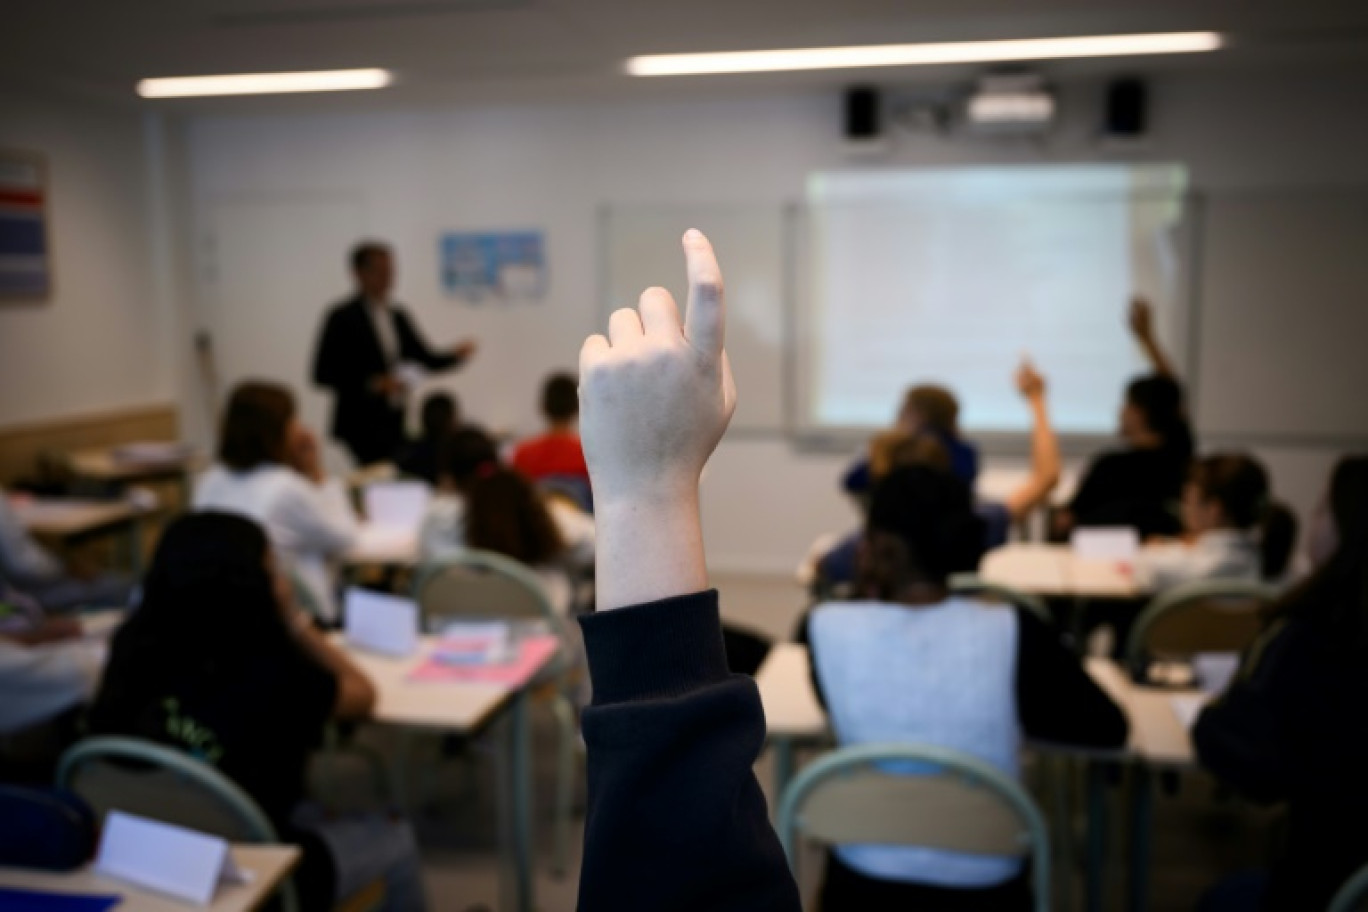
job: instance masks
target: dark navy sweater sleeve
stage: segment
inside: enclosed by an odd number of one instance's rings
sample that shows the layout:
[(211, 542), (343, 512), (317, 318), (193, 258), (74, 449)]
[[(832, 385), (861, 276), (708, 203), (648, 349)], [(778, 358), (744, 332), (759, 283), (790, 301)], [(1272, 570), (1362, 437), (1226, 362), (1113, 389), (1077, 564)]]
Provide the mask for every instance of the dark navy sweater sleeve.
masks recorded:
[(765, 720), (754, 680), (728, 672), (715, 590), (581, 618), (595, 696), (584, 714), (583, 729), (588, 751), (588, 808), (578, 907), (583, 912), (675, 910), (801, 910), (798, 892), (769, 819), (766, 801), (752, 770), (765, 738)]

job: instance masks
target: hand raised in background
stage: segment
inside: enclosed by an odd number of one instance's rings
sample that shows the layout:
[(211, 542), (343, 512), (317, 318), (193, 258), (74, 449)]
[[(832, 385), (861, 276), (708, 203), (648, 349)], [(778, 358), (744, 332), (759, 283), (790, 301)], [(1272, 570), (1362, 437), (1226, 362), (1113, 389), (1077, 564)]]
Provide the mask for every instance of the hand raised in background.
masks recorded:
[(1031, 361), (1024, 357), (1015, 374), (1015, 383), (1022, 396), (1028, 399), (1044, 396), (1046, 389), (1045, 378), (1037, 370)]
[(1153, 338), (1153, 308), (1150, 302), (1144, 297), (1136, 296), (1131, 301), (1128, 314), (1128, 323), (1132, 332), (1138, 339), (1145, 340)]
[(619, 498), (671, 501), (682, 495), (693, 500), (702, 469), (724, 433), (736, 406), (736, 391), (724, 348), (725, 305), (722, 275), (709, 240), (694, 229), (682, 237), (690, 289), (683, 321), (671, 294), (658, 286), (643, 291), (636, 309), (624, 308), (611, 315), (607, 337), (594, 334), (583, 345), (580, 364), (581, 435), (597, 504), (608, 504)]

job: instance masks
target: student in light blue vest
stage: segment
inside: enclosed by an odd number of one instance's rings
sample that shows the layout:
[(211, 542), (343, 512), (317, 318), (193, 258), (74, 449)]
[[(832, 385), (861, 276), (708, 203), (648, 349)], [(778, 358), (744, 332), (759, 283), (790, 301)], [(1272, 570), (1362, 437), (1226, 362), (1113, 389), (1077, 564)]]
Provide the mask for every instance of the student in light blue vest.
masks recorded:
[[(913, 742), (963, 750), (1016, 777), (1022, 738), (1108, 747), (1124, 744), (1128, 729), (1124, 715), (1089, 677), (1056, 630), (1029, 613), (950, 595), (946, 584), (951, 574), (975, 570), (984, 548), (982, 520), (976, 516), (968, 487), (951, 473), (922, 465), (893, 470), (875, 487), (859, 558), (856, 601), (821, 604), (812, 612), (808, 628), (818, 686), (840, 743)], [(824, 912), (914, 908), (999, 910), (1030, 907), (1029, 887), (1022, 860), (915, 848), (858, 845), (838, 847), (830, 854), (822, 898)]]

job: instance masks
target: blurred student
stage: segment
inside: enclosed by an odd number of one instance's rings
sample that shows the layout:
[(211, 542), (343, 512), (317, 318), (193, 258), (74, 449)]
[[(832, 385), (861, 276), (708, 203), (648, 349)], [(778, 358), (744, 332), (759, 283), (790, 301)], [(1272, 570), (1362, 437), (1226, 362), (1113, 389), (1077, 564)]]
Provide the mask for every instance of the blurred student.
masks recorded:
[[(948, 581), (952, 574), (975, 570), (984, 549), (984, 531), (965, 485), (952, 474), (921, 466), (896, 469), (875, 486), (860, 556), (856, 601), (821, 604), (810, 614), (809, 633), (816, 681), (841, 745), (907, 742), (937, 745), (976, 756), (1012, 778), (1018, 777), (1021, 737), (1096, 747), (1114, 747), (1125, 743), (1128, 727), (1124, 714), (1091, 679), (1055, 629), (1027, 610), (1004, 608), (949, 594)], [(1019, 857), (973, 855), (934, 849), (849, 844), (830, 851), (821, 901), (823, 910), (968, 909), (1030, 909), (1029, 873)]]
[(444, 392), (437, 392), (426, 397), (421, 407), (421, 436), (407, 444), (396, 457), (396, 465), (402, 474), (424, 480), (433, 485), (437, 485), (444, 462), (444, 454), (451, 437), (461, 425), (461, 414), (459, 402), (454, 395)]
[(561, 496), (544, 494), (521, 474), (499, 465), (495, 443), (480, 429), (466, 426), (452, 435), (439, 489), (431, 502), (420, 533), (420, 547), (424, 560), (440, 560), (470, 548), (495, 552), (521, 562), (538, 573), (556, 610), (563, 615), (569, 612), (572, 597), (570, 577), (593, 565), (595, 540), (595, 520)]
[[(953, 393), (944, 387), (932, 384), (922, 384), (910, 388), (905, 396), (894, 428), (912, 436), (927, 435), (934, 437), (945, 449), (949, 457), (951, 472), (972, 488), (977, 478), (979, 459), (977, 448), (961, 436), (958, 426), (959, 404)], [(869, 459), (860, 459), (849, 469), (843, 479), (843, 486), (846, 492), (855, 496), (867, 495), (874, 483)]]
[(543, 387), (541, 407), (548, 427), (544, 434), (521, 442), (514, 450), (512, 464), (515, 469), (531, 480), (540, 482), (549, 479), (568, 479), (588, 484), (589, 475), (578, 431), (579, 401), (578, 382), (575, 376), (567, 373), (558, 373), (547, 378)]
[(118, 631), (89, 721), (93, 732), (146, 738), (179, 748), (222, 771), (253, 798), (286, 840), (302, 845), (305, 857), (296, 878), (306, 910), (327, 910), (383, 876), (386, 910), (418, 910), (425, 907), (417, 847), (407, 824), (388, 815), (327, 815), (307, 801), (306, 774), (310, 754), (322, 745), (325, 728), (332, 720), (366, 720), (377, 698), (372, 683), (344, 654), (333, 647), (292, 601), (291, 584), (277, 568), (265, 532), (249, 519), (225, 513), (204, 512), (183, 516), (166, 529), (148, 573), (141, 606)]
[[(979, 500), (974, 509), (984, 523), (984, 543), (989, 549), (1006, 543), (1012, 525), (1022, 520), (1049, 496), (1060, 479), (1061, 463), (1058, 441), (1049, 418), (1044, 377), (1027, 361), (1023, 361), (1015, 376), (1015, 384), (1031, 410), (1031, 474), (1003, 501)], [(870, 477), (875, 484), (895, 467), (923, 465), (953, 473), (951, 456), (938, 437), (925, 434), (911, 435), (900, 429), (876, 435), (871, 446)], [(822, 549), (810, 571), (800, 568), (800, 576), (820, 591), (829, 591), (832, 586), (852, 582), (855, 578), (858, 555), (862, 534), (856, 531), (830, 550)]]
[(1247, 454), (1225, 453), (1205, 457), (1194, 462), (1182, 494), (1181, 509), (1184, 537), (1176, 540), (1153, 541), (1142, 547), (1135, 564), (1136, 581), (1147, 591), (1160, 591), (1190, 581), (1205, 579), (1279, 580), (1285, 573), (1295, 544), (1297, 529), (1296, 517), (1285, 507), (1270, 501), (1270, 486), (1266, 469)]
[(1368, 860), (1368, 778), (1368, 727), (1361, 723), (1368, 700), (1368, 455), (1345, 458), (1334, 469), (1326, 498), (1310, 524), (1308, 550), (1316, 571), (1275, 605), (1269, 627), (1251, 649), (1229, 690), (1201, 713), (1193, 730), (1193, 743), (1202, 765), (1254, 801), (1285, 803), (1288, 811), (1286, 844), (1268, 872), (1243, 875), (1219, 886), (1202, 902), (1202, 911), (1324, 909), (1337, 888)]
[(193, 497), (193, 508), (241, 514), (263, 525), (280, 559), (281, 570), (296, 581), (319, 618), (331, 622), (339, 619), (332, 562), (354, 544), (359, 525), (342, 479), (330, 478), (323, 468), (317, 439), (297, 418), (295, 402), (289, 390), (278, 384), (248, 380), (232, 391), (223, 417), (216, 464), (197, 481)]
[(6, 583), (34, 599), (46, 612), (61, 613), (92, 607), (122, 607), (127, 603), (132, 587), (132, 581), (117, 574), (97, 572), (62, 562), (30, 535), (11, 506), (8, 494), (0, 487), (0, 589)]
[(1120, 435), (1125, 446), (1099, 455), (1088, 468), (1068, 508), (1055, 514), (1052, 532), (1057, 538), (1067, 538), (1073, 529), (1082, 526), (1132, 526), (1143, 536), (1178, 534), (1181, 527), (1174, 506), (1179, 499), (1195, 449), (1186, 411), (1183, 388), (1154, 333), (1151, 306), (1140, 298), (1133, 301), (1129, 318), (1132, 331), (1154, 366), (1154, 372), (1129, 382), (1120, 414)]

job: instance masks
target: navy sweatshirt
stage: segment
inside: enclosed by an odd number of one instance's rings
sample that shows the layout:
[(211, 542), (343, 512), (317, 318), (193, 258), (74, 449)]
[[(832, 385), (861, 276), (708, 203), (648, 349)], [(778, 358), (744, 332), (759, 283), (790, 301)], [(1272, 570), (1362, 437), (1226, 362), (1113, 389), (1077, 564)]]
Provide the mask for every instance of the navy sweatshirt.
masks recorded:
[(588, 808), (578, 907), (582, 912), (694, 910), (800, 911), (798, 891), (769, 820), (767, 805), (752, 768), (765, 740), (765, 719), (754, 680), (728, 672), (715, 590), (597, 614), (581, 618), (593, 684), (593, 704), (584, 712), (583, 729), (588, 749)]

